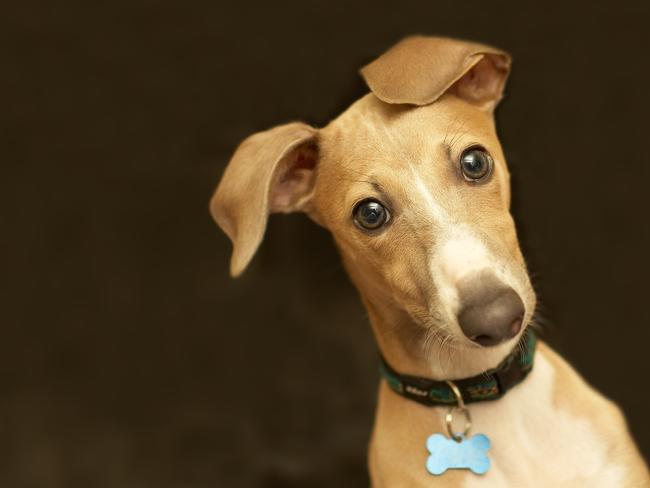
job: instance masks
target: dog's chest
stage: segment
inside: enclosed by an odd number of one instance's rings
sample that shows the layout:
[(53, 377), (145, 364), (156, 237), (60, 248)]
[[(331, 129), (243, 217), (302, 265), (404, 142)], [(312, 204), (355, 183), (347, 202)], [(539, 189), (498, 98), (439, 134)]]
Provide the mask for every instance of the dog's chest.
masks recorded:
[(492, 441), (490, 456), (492, 465), (488, 473), (482, 476), (468, 476), (465, 480), (464, 487), (509, 486), (580, 486), (601, 487), (622, 486), (623, 469), (609, 461), (606, 441), (586, 416), (581, 417), (555, 407), (553, 399), (553, 384), (555, 371), (547, 359), (539, 353), (533, 372), (528, 380), (512, 390), (502, 399), (496, 402), (471, 405), (471, 411), (474, 421), (474, 432), (486, 433)]

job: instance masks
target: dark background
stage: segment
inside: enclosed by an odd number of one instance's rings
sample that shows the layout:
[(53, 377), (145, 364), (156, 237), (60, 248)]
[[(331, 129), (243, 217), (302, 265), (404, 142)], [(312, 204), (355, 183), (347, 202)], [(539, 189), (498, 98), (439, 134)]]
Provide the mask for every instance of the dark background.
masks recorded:
[(591, 383), (622, 405), (645, 456), (650, 454), (648, 375), (649, 308), (647, 279), (650, 243), (647, 215), (648, 147), (650, 8), (648, 2), (567, 2), (560, 6), (452, 0), (422, 2), (316, 3), (180, 2), (16, 2), (3, 8), (0, 131), (2, 138), (2, 334), (0, 342), (0, 485), (4, 487), (65, 487), (364, 486), (365, 450), (372, 421), (377, 381), (376, 353), (362, 307), (345, 275), (329, 236), (302, 216), (272, 217), (265, 242), (249, 271), (235, 282), (227, 274), (230, 244), (208, 216), (208, 200), (236, 144), (250, 133), (295, 119), (322, 126), (365, 91), (356, 70), (405, 35), (413, 33), (443, 34), (491, 43), (512, 52), (515, 62), (507, 97), (497, 113), (500, 131), (513, 175), (514, 211), (546, 320), (546, 337)]

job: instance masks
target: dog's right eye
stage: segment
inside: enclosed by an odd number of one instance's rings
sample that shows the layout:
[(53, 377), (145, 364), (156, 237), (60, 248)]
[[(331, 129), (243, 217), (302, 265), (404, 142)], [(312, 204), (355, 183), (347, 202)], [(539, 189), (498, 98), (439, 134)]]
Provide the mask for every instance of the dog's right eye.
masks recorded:
[(362, 228), (368, 230), (374, 230), (379, 228), (387, 223), (390, 217), (388, 210), (379, 202), (373, 199), (367, 199), (360, 202), (354, 207), (353, 214), (353, 218), (356, 224)]

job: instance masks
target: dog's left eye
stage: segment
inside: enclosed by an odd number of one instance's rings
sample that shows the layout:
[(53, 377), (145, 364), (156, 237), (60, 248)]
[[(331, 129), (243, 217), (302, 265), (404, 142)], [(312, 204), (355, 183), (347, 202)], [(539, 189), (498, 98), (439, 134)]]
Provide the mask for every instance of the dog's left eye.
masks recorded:
[(362, 228), (368, 230), (374, 230), (379, 228), (388, 222), (390, 215), (387, 209), (379, 202), (373, 199), (367, 199), (360, 202), (354, 207), (353, 214), (354, 221)]
[(493, 166), (493, 162), (492, 158), (486, 150), (478, 145), (467, 149), (462, 153), (460, 161), (461, 170), (466, 180), (474, 182), (480, 181), (486, 179), (491, 174)]

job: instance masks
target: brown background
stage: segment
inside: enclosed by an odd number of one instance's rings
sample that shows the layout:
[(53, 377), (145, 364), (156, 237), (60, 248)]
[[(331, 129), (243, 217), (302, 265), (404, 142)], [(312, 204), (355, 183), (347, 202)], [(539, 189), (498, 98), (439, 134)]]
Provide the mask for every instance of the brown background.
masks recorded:
[(252, 132), (298, 118), (322, 126), (365, 90), (355, 70), (407, 33), (429, 33), (464, 37), (498, 45), (514, 54), (514, 72), (497, 119), (514, 178), (514, 210), (547, 323), (545, 336), (596, 386), (622, 405), (646, 457), (650, 452), (648, 373), (649, 312), (647, 279), (650, 243), (647, 221), (649, 72), (648, 2), (566, 2), (560, 7), (482, 1), (330, 3), (318, 7), (308, 2), (219, 5), (216, 1), (138, 2), (16, 2), (2, 14), (2, 107), (0, 119), (2, 139), (2, 337), (0, 341), (0, 485), (4, 487), (67, 487), (362, 486), (367, 482), (364, 463), (377, 383), (376, 353), (363, 310), (347, 280), (329, 236), (302, 216), (273, 217), (262, 249), (244, 278), (232, 282), (226, 274), (230, 244), (211, 222), (206, 203), (236, 143)]

